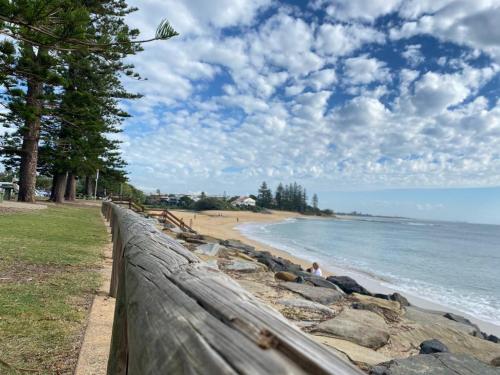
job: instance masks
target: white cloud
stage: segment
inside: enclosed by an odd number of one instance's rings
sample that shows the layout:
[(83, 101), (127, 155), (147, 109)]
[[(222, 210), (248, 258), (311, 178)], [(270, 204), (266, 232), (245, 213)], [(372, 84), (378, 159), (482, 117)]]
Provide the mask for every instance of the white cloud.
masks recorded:
[(480, 49), (489, 54), (500, 62), (500, 29), (497, 24), (500, 17), (500, 4), (494, 0), (460, 1), (451, 1), (407, 1), (401, 7), (399, 12), (403, 17), (412, 18), (399, 27), (394, 28), (389, 32), (392, 39), (408, 38), (418, 34), (428, 34), (445, 41), (450, 41), (476, 49)]
[(307, 79), (308, 85), (312, 87), (314, 90), (318, 91), (323, 89), (328, 88), (333, 84), (337, 82), (337, 78), (336, 73), (334, 69), (324, 69), (311, 74)]
[(372, 22), (379, 17), (395, 11), (397, 10), (401, 2), (400, 0), (332, 0), (330, 1), (324, 1), (322, 5), (327, 5), (326, 10), (327, 14), (331, 17), (343, 21), (358, 20)]
[(412, 67), (414, 67), (418, 65), (424, 61), (424, 57), (421, 51), (421, 46), (420, 44), (416, 44), (414, 45), (408, 45), (403, 52), (402, 55), (408, 62)]
[(474, 69), (466, 66), (460, 73), (450, 74), (441, 74), (433, 72), (429, 72), (422, 76), (415, 84), (415, 90), (414, 95), (411, 99), (417, 113), (424, 115), (435, 115), (442, 112), (451, 106), (457, 105), (461, 103), (493, 76), (496, 68)]
[(347, 84), (368, 84), (377, 81), (383, 81), (389, 79), (390, 75), (385, 63), (375, 58), (371, 58), (366, 55), (360, 55), (362, 56), (350, 58), (345, 61), (345, 72), (344, 70), (345, 79), (344, 79)]
[[(443, 40), (457, 40), (451, 30), (456, 19), (473, 29), (465, 14), (450, 10), (454, 4), (463, 10), (481, 8), (475, 5), (436, 1), (391, 1), (378, 8), (375, 2), (343, 1), (315, 2), (316, 6), (336, 6), (343, 21), (338, 23), (333, 15), (320, 24), (318, 18), (309, 19), (297, 9), (269, 8), (267, 19), (257, 19), (256, 15), (267, 6), (267, 1), (255, 7), (249, 1), (204, 3), (198, 10), (195, 2), (162, 2), (158, 0), (138, 4), (146, 13), (136, 23), (150, 28), (155, 15), (167, 16), (181, 33), (179, 37), (164, 43), (146, 44), (146, 51), (133, 59), (140, 72), (150, 80), (128, 84), (148, 96), (129, 106), (136, 115), (126, 123), (124, 154), (130, 165), (132, 181), (147, 189), (200, 190), (219, 192), (222, 188), (235, 193), (255, 188), (255, 180), (284, 181), (307, 180), (307, 187), (339, 188), (441, 186), (488, 186), (500, 183), (500, 105), (494, 97), (481, 92), (481, 88), (498, 74), (498, 66), (491, 64), (483, 68), (473, 67), (469, 56), (446, 56), (445, 50), (422, 61), (425, 40), (403, 47), (403, 55), (411, 65), (402, 69), (376, 52), (389, 47), (383, 30), (367, 23), (395, 10), (407, 18), (403, 23), (433, 33), (444, 29)], [(495, 41), (479, 35), (468, 37), (470, 47), (493, 48)], [(392, 31), (392, 37), (415, 34), (405, 25)], [(440, 59), (439, 71), (433, 71), (426, 63)], [(427, 30), (425, 16), (434, 18)], [(222, 27), (234, 27), (229, 34), (222, 31)], [(482, 38), (482, 43), (473, 42), (473, 38)], [(391, 52), (401, 52), (400, 45)]]
[(327, 23), (321, 25), (318, 30), (316, 42), (316, 49), (323, 54), (338, 56), (345, 56), (350, 54), (358, 49), (363, 45), (367, 43), (383, 43), (385, 39), (384, 34), (373, 28), (357, 24), (350, 24), (346, 25), (340, 24), (331, 24)]

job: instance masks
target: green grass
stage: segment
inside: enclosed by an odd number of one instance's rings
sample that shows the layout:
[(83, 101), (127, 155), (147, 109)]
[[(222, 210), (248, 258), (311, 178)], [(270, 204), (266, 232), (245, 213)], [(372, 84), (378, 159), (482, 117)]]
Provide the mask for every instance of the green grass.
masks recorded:
[(28, 373), (21, 369), (32, 369), (41, 374), (70, 374), (74, 369), (80, 341), (92, 295), (100, 283), (98, 269), (102, 259), (102, 250), (107, 240), (107, 234), (97, 207), (51, 206), (47, 209), (20, 213), (0, 214), (0, 374)]

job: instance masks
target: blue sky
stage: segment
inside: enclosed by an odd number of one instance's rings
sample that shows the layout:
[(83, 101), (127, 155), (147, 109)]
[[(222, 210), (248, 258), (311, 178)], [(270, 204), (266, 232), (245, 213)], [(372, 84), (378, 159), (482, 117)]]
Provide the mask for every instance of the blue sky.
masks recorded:
[(296, 181), (320, 196), (320, 206), (342, 211), (353, 210), (441, 219), (466, 220), (474, 213), (470, 221), (500, 223), (500, 204), (498, 198), (500, 177), (500, 0), (455, 1), (451, 0), (326, 0), (300, 1), (250, 0), (134, 0), (129, 2), (140, 9), (127, 20), (146, 37), (151, 36), (162, 19), (166, 17), (181, 35), (169, 41), (146, 44), (145, 51), (130, 59), (145, 81), (125, 81), (127, 88), (145, 95), (142, 99), (122, 104), (134, 116), (127, 120), (120, 135), (131, 183), (146, 191), (227, 193), (232, 194), (254, 193), (263, 179), (274, 187), (281, 181), (285, 183)]
[(263, 179), (274, 187), (279, 182), (298, 182), (319, 195), (321, 206), (343, 211), (358, 210), (387, 214), (459, 220), (467, 220), (473, 208), (481, 206), (471, 221), (500, 223), (500, 205), (497, 198), (500, 184), (500, 40), (500, 1), (402, 0), (322, 0), (308, 1), (238, 0), (132, 0), (139, 9), (128, 21), (146, 36), (151, 35), (162, 18), (166, 17), (181, 35), (173, 40), (148, 44), (144, 52), (131, 59), (140, 73), (149, 80), (127, 82), (127, 87), (146, 95), (142, 100), (122, 104), (135, 116), (125, 122), (122, 135), (124, 157), (129, 162), (130, 182), (147, 191), (200, 192), (238, 194), (254, 193)]

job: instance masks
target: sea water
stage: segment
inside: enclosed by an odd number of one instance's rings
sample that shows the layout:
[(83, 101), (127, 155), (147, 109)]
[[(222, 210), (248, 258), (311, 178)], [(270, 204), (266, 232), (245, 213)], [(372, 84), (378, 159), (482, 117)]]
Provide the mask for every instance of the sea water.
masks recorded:
[(366, 275), (391, 288), (472, 315), (478, 319), (500, 326), (500, 226), (462, 223), (369, 217), (350, 219), (292, 219), (282, 222), (263, 224), (245, 224), (237, 227), (245, 236), (280, 249), (307, 260), (317, 261), (325, 268), (333, 267), (347, 269)]

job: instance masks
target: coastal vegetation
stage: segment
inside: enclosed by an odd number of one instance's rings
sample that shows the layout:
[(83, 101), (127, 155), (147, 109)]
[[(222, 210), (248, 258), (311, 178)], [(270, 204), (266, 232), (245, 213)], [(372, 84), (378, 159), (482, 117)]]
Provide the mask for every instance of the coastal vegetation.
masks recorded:
[[(139, 31), (128, 26), (125, 21), (126, 16), (137, 10), (122, 0), (107, 0), (96, 2), (78, 2), (65, 0), (17, 1), (0, 1), (0, 34), (7, 36), (0, 44), (0, 83), (3, 89), (0, 100), (7, 109), (0, 114), (0, 125), (11, 130), (1, 137), (1, 153), (6, 169), (19, 175), (19, 201), (34, 202), (37, 176), (51, 177), (51, 201), (76, 200), (78, 179), (83, 185), (84, 195), (95, 195), (94, 179), (98, 176), (112, 186), (126, 181), (125, 164), (118, 150), (120, 142), (112, 135), (120, 132), (120, 123), (130, 115), (119, 105), (119, 101), (140, 98), (140, 94), (128, 92), (122, 84), (122, 77), (142, 79), (134, 70), (134, 66), (125, 62), (126, 58), (141, 51), (143, 43), (158, 40), (165, 40), (178, 35), (168, 22), (163, 21), (158, 28), (155, 36), (147, 40), (139, 40)], [(106, 188), (104, 184), (98, 193), (103, 194)]]
[[(162, 194), (158, 188), (156, 194), (152, 194), (145, 198), (146, 204), (151, 207), (166, 207), (186, 209), (201, 211), (208, 210), (248, 210), (256, 212), (260, 212), (269, 209), (296, 212), (309, 215), (317, 215), (334, 216), (334, 211), (330, 209), (319, 209), (319, 197), (314, 193), (310, 202), (307, 195), (306, 189), (296, 182), (284, 185), (280, 182), (274, 193), (265, 181), (259, 187), (256, 195), (250, 194), (248, 197), (244, 196), (235, 196), (229, 197), (225, 194), (222, 196), (207, 196), (203, 191), (200, 195), (170, 194)], [(237, 204), (238, 200), (246, 197), (254, 201), (250, 204)]]
[(102, 250), (107, 241), (107, 234), (97, 207), (53, 206), (41, 210), (6, 213), (0, 214), (0, 246), (2, 250), (0, 261), (0, 374), (29, 373), (17, 370), (23, 369), (42, 374), (71, 373), (75, 365), (88, 310), (92, 300), (92, 296), (100, 282), (98, 270), (102, 257)]
[(309, 205), (306, 189), (296, 182), (284, 185), (280, 182), (277, 187), (274, 194), (265, 181), (260, 185), (256, 199), (258, 206), (263, 208), (297, 212), (304, 214), (321, 215), (331, 216), (335, 213), (330, 209), (319, 209), (319, 200), (317, 194), (314, 193)]

